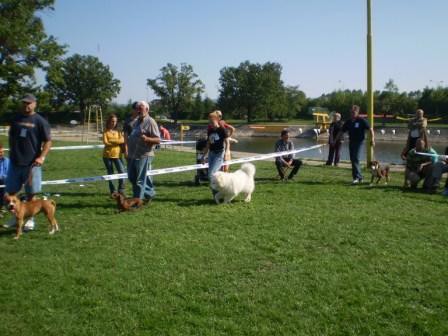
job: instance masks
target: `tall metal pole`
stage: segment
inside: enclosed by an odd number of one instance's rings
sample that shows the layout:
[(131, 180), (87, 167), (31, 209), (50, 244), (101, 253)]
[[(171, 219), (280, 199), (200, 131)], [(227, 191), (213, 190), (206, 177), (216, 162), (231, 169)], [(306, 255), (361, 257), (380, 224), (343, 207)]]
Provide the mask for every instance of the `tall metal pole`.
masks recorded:
[[(371, 0), (367, 0), (367, 110), (368, 120), (370, 127), (374, 128), (374, 105), (373, 82), (373, 75), (372, 52), (372, 36), (371, 13)], [(368, 140), (366, 143), (367, 163), (369, 164), (373, 159), (373, 150), (372, 141), (370, 132), (368, 136)]]

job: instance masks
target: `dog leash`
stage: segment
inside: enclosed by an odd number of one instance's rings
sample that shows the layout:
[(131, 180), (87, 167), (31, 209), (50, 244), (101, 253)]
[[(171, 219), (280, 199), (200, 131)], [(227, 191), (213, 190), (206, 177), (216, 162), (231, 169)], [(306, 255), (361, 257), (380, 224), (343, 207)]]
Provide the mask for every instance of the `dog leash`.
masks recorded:
[(35, 163), (33, 163), (30, 168), (27, 180), (25, 184), (29, 186), (31, 188), (32, 186), (33, 176), (32, 172), (33, 168), (37, 166)]

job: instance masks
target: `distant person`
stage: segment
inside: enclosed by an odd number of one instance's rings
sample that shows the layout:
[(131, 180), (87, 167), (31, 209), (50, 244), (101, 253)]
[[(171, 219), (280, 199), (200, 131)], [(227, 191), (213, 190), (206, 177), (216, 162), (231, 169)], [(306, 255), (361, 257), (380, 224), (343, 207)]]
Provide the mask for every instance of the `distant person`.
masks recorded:
[[(24, 187), (28, 200), (32, 200), (36, 194), (41, 192), (42, 167), (49, 152), (52, 144), (50, 126), (44, 118), (35, 112), (37, 101), (35, 96), (31, 94), (26, 94), (22, 100), (23, 105), (22, 111), (15, 116), (10, 126), (9, 133), (10, 164), (6, 180), (6, 193), (13, 195), (17, 194)], [(24, 230), (33, 230), (35, 226), (34, 218), (32, 216), (24, 225)], [(16, 225), (14, 216), (5, 226), (12, 227)]]
[[(275, 162), (278, 173), (281, 180), (292, 180), (299, 170), (302, 164), (302, 161), (298, 159), (295, 159), (293, 154), (290, 154), (276, 158)], [(289, 140), (289, 134), (288, 130), (282, 130), (281, 133), (280, 139), (276, 142), (275, 147), (275, 152), (279, 152), (288, 151), (294, 150), (294, 146), (293, 142)], [(287, 178), (285, 178), (284, 171), (285, 167), (291, 168), (291, 171)]]
[(146, 173), (151, 170), (154, 157), (154, 146), (160, 143), (160, 136), (159, 129), (155, 120), (149, 116), (150, 108), (148, 103), (144, 101), (140, 101), (137, 105), (138, 116), (129, 124), (132, 130), (127, 138), (128, 158), (128, 179), (132, 185), (133, 195), (134, 198), (139, 198), (146, 202), (151, 201), (155, 196), (155, 189), (152, 178)]
[[(229, 147), (225, 154), (224, 161), (228, 161), (231, 160), (231, 154), (230, 145), (231, 143), (235, 143), (239, 142), (237, 140), (232, 138), (232, 136), (235, 132), (235, 128), (231, 125), (224, 121), (223, 118), (222, 112), (219, 110), (215, 110), (214, 113), (216, 113), (219, 119), (219, 123), (221, 127), (223, 127), (226, 131), (229, 138)], [(229, 170), (229, 165), (223, 165), (222, 168), (223, 171), (228, 172)]]
[(160, 125), (159, 128), (160, 135), (162, 140), (170, 141), (171, 139), (171, 135), (168, 129), (166, 128), (162, 125)]
[[(105, 146), (103, 152), (103, 161), (105, 165), (107, 172), (109, 175), (114, 173), (114, 165), (117, 173), (125, 173), (124, 165), (121, 159), (121, 152), (123, 147), (124, 141), (124, 137), (122, 133), (117, 129), (118, 121), (118, 117), (114, 114), (110, 114), (106, 122), (106, 128), (103, 134), (103, 142)], [(125, 188), (124, 183), (124, 179), (118, 179), (118, 192), (124, 194)], [(109, 181), (109, 188), (111, 196), (115, 191), (115, 186), (113, 181)]]
[(328, 133), (329, 133), (329, 141), (328, 139), (329, 147), (329, 151), (328, 158), (326, 164), (330, 166), (334, 163), (334, 166), (338, 166), (340, 159), (340, 154), (343, 134), (341, 133), (343, 125), (343, 123), (341, 120), (341, 113), (334, 113), (332, 122), (330, 125)]
[[(6, 181), (7, 174), (9, 169), (10, 162), (9, 158), (4, 156), (4, 149), (2, 144), (0, 142), (0, 185), (5, 185)], [(4, 187), (0, 187), (0, 210), (3, 210), (4, 200), (3, 200), (5, 192), (5, 188)]]
[(408, 121), (408, 126), (409, 132), (408, 134), (407, 143), (401, 155), (404, 160), (407, 152), (412, 149), (416, 146), (417, 139), (422, 139), (427, 143), (427, 120), (424, 116), (424, 111), (421, 109), (417, 109), (416, 112), (415, 117)]
[[(416, 147), (410, 150), (407, 154), (406, 159), (405, 179), (404, 188), (409, 187), (412, 189), (417, 189), (418, 184), (421, 180), (426, 178), (431, 171), (431, 165), (437, 163), (437, 152), (426, 143), (424, 139), (417, 139), (416, 143)], [(422, 155), (416, 154), (419, 153), (431, 154), (431, 156)]]
[(131, 122), (137, 117), (138, 113), (137, 108), (138, 102), (134, 102), (131, 106), (132, 109), (130, 115), (127, 116), (124, 121), (122, 129), (124, 137), (125, 142), (123, 145), (123, 153), (126, 159), (127, 159), (128, 154), (127, 145), (127, 141), (126, 141), (128, 137), (131, 133), (132, 131)]
[[(226, 155), (226, 153), (229, 149), (229, 138), (226, 130), (219, 121), (219, 115), (215, 112), (209, 113), (209, 125), (207, 133), (207, 146), (204, 154), (208, 154), (208, 166), (209, 164), (208, 173), (209, 181), (211, 181), (211, 178), (215, 172), (216, 172), (220, 169)], [(217, 192), (212, 189), (213, 196)]]
[(351, 119), (347, 120), (344, 124), (341, 131), (339, 137), (345, 132), (349, 132), (349, 147), (350, 159), (352, 166), (352, 176), (353, 180), (352, 183), (353, 185), (360, 184), (363, 179), (359, 159), (359, 154), (365, 138), (365, 131), (369, 131), (371, 135), (372, 142), (372, 146), (376, 145), (375, 144), (374, 139), (374, 132), (367, 121), (359, 116), (360, 107), (356, 105), (353, 105), (351, 111)]

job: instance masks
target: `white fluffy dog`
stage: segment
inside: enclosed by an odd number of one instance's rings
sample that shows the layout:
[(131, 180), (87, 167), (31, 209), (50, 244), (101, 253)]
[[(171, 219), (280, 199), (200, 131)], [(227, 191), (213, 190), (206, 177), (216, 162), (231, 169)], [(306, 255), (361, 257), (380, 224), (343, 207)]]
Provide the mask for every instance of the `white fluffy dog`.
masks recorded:
[(217, 204), (224, 203), (229, 203), (237, 196), (241, 193), (245, 196), (244, 202), (251, 202), (251, 195), (255, 188), (254, 178), (256, 169), (254, 165), (250, 163), (245, 163), (240, 167), (242, 168), (232, 173), (227, 173), (219, 171), (213, 174), (211, 181), (211, 188), (217, 191), (214, 198)]

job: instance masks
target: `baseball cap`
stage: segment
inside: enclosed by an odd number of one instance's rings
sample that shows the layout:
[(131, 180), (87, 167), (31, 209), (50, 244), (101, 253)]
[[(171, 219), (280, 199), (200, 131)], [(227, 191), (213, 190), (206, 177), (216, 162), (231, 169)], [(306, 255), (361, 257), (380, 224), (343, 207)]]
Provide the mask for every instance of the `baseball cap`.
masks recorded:
[(36, 97), (34, 95), (30, 94), (26, 94), (22, 99), (22, 102), (32, 103), (37, 101)]

